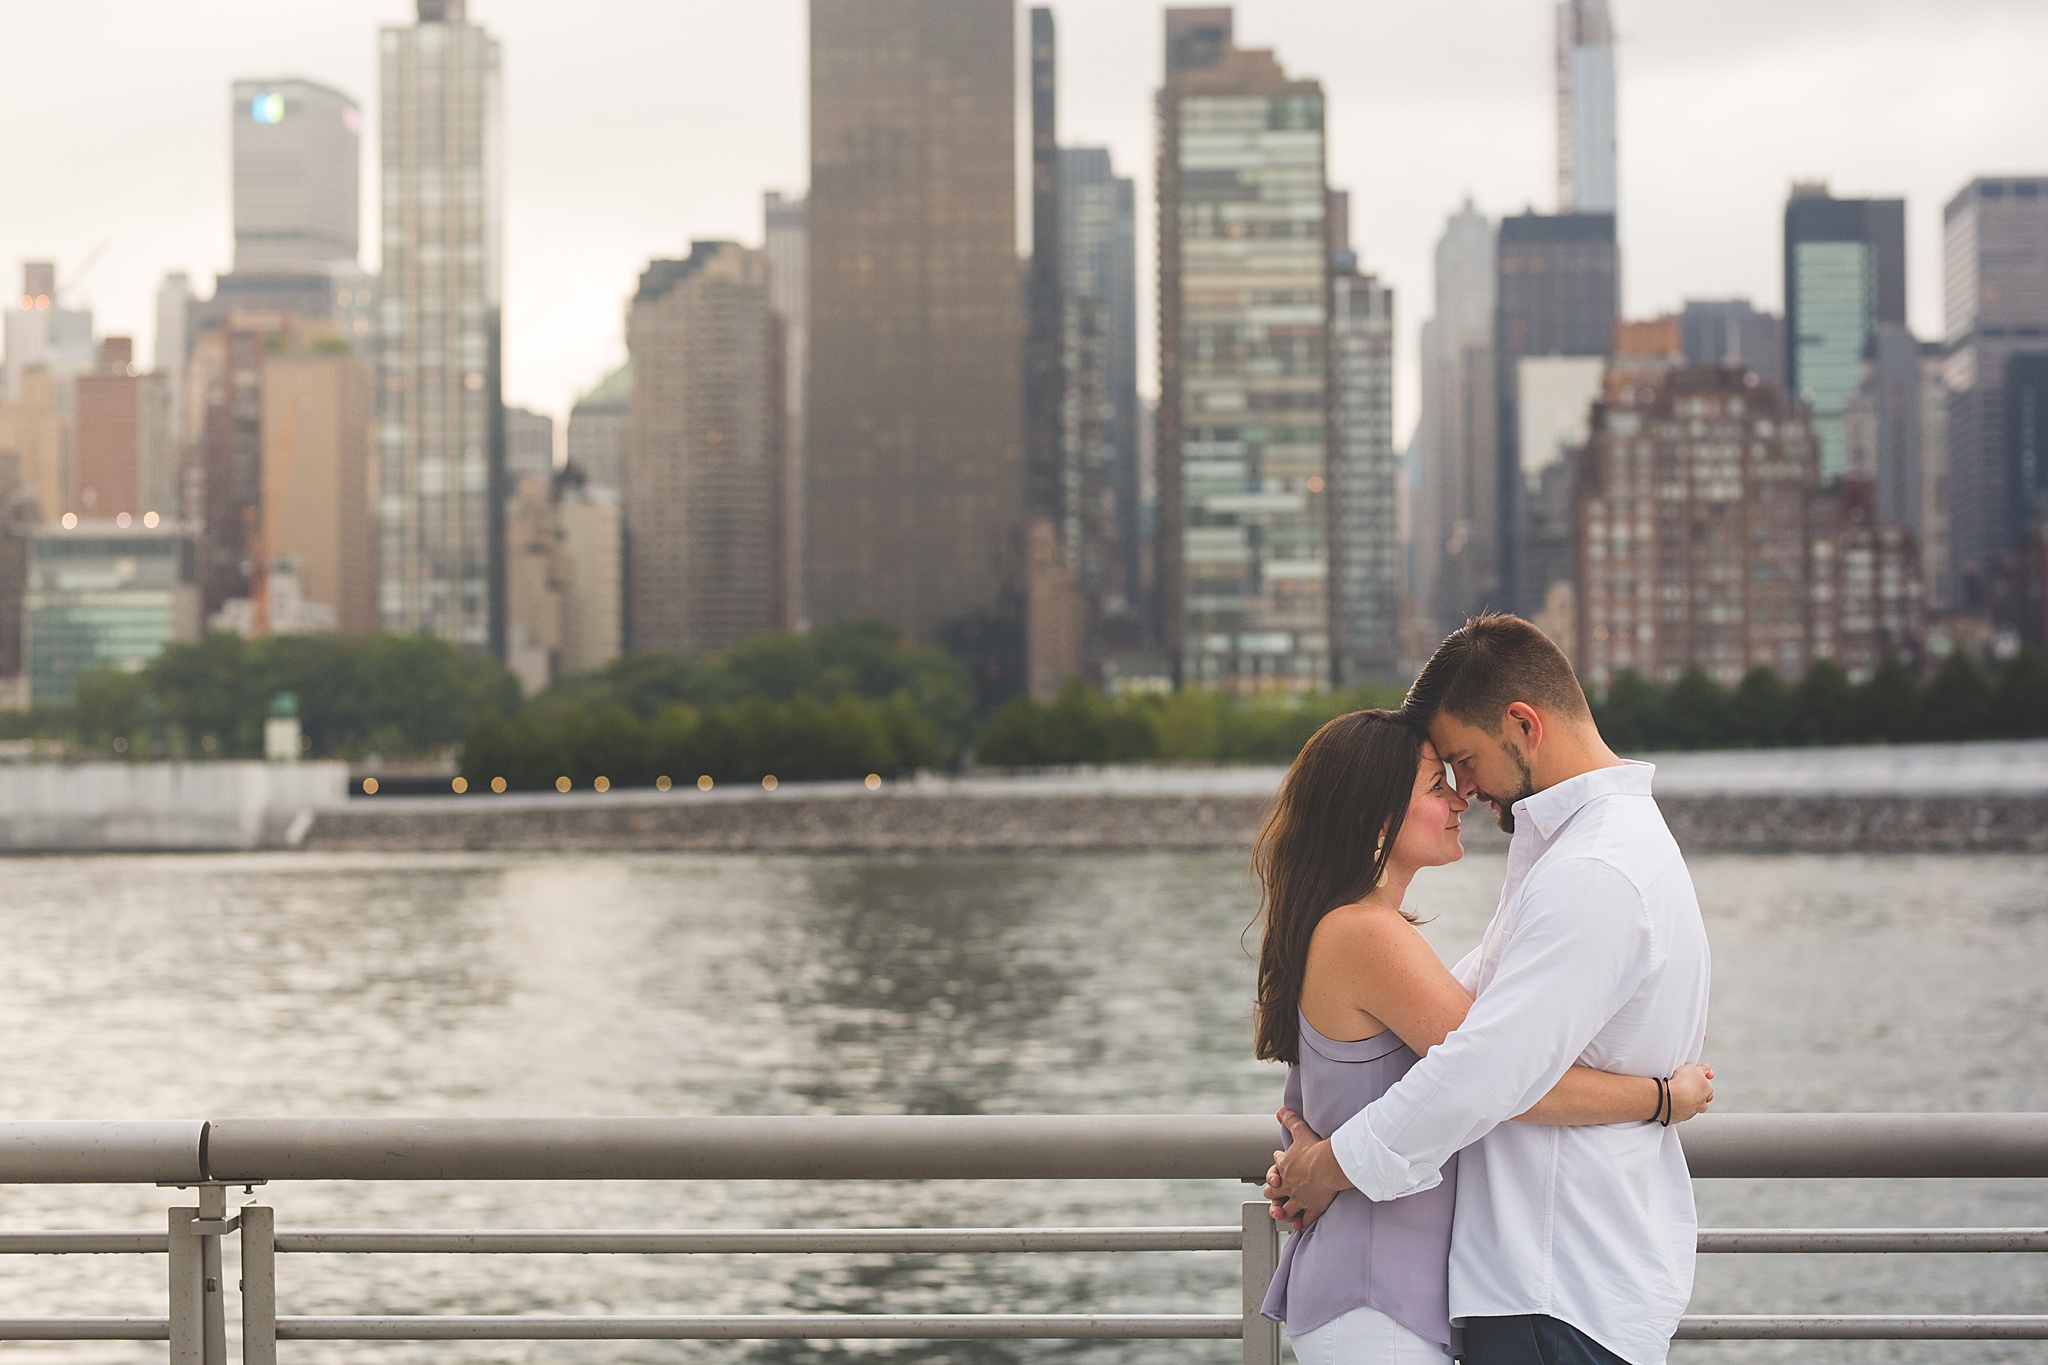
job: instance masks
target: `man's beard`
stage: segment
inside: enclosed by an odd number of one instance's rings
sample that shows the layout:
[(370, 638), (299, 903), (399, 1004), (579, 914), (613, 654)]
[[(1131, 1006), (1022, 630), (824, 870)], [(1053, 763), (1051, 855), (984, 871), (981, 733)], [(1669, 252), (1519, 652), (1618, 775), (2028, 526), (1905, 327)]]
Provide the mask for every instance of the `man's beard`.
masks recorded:
[(1532, 771), (1524, 755), (1511, 745), (1503, 744), (1502, 749), (1518, 770), (1518, 789), (1515, 795), (1505, 798), (1486, 792), (1476, 793), (1495, 807), (1499, 829), (1512, 836), (1515, 831), (1514, 804), (1535, 794)]

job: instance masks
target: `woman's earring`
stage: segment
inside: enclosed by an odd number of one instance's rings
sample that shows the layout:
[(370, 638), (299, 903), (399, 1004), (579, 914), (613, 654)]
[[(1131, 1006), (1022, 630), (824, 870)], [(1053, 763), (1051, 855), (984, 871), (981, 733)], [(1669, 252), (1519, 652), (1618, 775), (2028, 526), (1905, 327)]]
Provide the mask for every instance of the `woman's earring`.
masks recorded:
[(1374, 858), (1378, 870), (1375, 883), (1375, 889), (1382, 887), (1386, 884), (1386, 870), (1385, 863), (1386, 839), (1383, 831), (1377, 840)]

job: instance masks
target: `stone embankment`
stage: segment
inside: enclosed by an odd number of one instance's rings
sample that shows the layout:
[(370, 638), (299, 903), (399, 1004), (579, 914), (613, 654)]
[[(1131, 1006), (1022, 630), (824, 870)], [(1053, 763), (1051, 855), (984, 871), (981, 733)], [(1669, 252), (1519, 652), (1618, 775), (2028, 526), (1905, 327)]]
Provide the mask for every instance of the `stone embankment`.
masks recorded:
[[(1102, 783), (1076, 779), (911, 783), (871, 792), (851, 784), (785, 785), (778, 791), (572, 793), (568, 795), (362, 798), (316, 813), (299, 846), (311, 849), (393, 851), (574, 851), (929, 852), (1248, 849), (1271, 796), (1272, 782), (1247, 774), (1214, 783)], [(2048, 851), (2048, 792), (1691, 792), (1680, 790), (1659, 797), (1680, 844), (1692, 852), (1899, 852)], [(1484, 808), (1467, 817), (1468, 845), (1483, 847), (1503, 842)]]

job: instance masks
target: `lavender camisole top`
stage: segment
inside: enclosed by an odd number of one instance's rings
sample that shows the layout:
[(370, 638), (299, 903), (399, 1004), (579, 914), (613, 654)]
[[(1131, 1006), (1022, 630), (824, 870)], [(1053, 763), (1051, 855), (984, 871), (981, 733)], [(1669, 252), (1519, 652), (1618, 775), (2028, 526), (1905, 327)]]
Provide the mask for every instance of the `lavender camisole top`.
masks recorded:
[[(1376, 1202), (1356, 1191), (1344, 1190), (1311, 1228), (1288, 1238), (1262, 1309), (1264, 1316), (1284, 1323), (1290, 1336), (1311, 1331), (1356, 1308), (1371, 1307), (1455, 1355), (1461, 1345), (1448, 1313), (1448, 1259), (1455, 1201), (1456, 1157), (1444, 1165), (1441, 1185), (1394, 1201)], [(1419, 1059), (1391, 1030), (1361, 1041), (1337, 1041), (1326, 1038), (1299, 1017), (1299, 1063), (1289, 1068), (1284, 1101), (1317, 1132), (1326, 1136), (1385, 1092)]]

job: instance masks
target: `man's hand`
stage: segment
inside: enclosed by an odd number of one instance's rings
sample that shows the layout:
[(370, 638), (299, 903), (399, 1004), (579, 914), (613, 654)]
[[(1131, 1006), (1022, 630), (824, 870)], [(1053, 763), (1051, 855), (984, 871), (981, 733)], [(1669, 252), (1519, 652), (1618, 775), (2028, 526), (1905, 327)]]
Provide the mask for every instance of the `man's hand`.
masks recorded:
[(1293, 1140), (1287, 1149), (1277, 1152), (1263, 1192), (1272, 1202), (1274, 1219), (1291, 1223), (1299, 1231), (1317, 1221), (1339, 1192), (1353, 1188), (1326, 1140), (1320, 1137), (1293, 1110), (1282, 1107), (1277, 1116)]
[(1673, 1124), (1682, 1123), (1706, 1111), (1714, 1097), (1714, 1071), (1710, 1065), (1701, 1063), (1681, 1065), (1669, 1079), (1668, 1086), (1670, 1105), (1669, 1121)]

